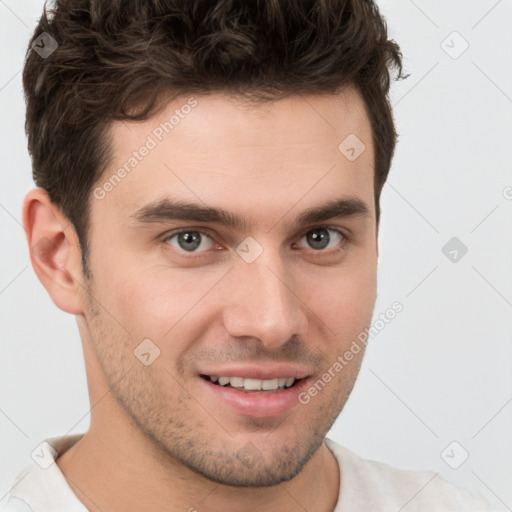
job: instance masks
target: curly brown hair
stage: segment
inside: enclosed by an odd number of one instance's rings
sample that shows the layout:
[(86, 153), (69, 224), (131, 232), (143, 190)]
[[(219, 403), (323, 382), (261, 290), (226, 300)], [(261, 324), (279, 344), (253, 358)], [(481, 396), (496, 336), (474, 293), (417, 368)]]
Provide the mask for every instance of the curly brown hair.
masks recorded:
[[(334, 94), (348, 85), (354, 85), (362, 95), (371, 123), (375, 153), (375, 172), (374, 183), (377, 224), (380, 216), (379, 196), (388, 174), (397, 138), (389, 99), (390, 71), (395, 67), (398, 77), (402, 77), (402, 57), (398, 45), (388, 38), (386, 24), (374, 2), (369, 0), (57, 0), (50, 9), (46, 6), (29, 44), (23, 75), (23, 84), (27, 108), (25, 125), (35, 184), (46, 190), (51, 200), (74, 226), (80, 244), (84, 273), (88, 275), (87, 262), (90, 194), (110, 164), (111, 148), (108, 129), (113, 120), (146, 120), (166, 105), (160, 99), (195, 93), (224, 92), (240, 96), (250, 102), (270, 101), (297, 94)], [(32, 47), (45, 31), (59, 46), (44, 59)]]

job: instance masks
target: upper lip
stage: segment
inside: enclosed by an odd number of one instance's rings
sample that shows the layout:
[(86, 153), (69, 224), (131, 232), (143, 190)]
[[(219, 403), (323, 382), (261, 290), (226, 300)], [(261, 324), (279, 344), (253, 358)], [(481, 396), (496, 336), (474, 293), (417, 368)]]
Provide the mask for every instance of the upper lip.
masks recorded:
[(278, 378), (290, 378), (301, 379), (310, 375), (310, 372), (300, 367), (283, 364), (277, 364), (279, 365), (266, 366), (266, 367), (253, 365), (249, 366), (245, 365), (217, 368), (207, 370), (198, 372), (201, 374), (199, 375), (213, 376), (242, 377), (263, 380), (272, 380)]

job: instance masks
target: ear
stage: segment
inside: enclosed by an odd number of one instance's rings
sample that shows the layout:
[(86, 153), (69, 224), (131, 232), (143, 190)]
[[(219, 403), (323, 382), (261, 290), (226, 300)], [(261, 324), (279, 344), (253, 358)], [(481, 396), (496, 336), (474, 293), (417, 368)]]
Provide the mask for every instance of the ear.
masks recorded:
[(83, 313), (82, 301), (84, 285), (84, 281), (81, 264), (81, 252), (75, 230), (73, 226), (50, 199), (46, 191), (37, 187), (26, 194), (23, 204), (23, 223), (30, 252), (30, 258), (34, 271), (56, 305), (64, 311), (78, 316)]

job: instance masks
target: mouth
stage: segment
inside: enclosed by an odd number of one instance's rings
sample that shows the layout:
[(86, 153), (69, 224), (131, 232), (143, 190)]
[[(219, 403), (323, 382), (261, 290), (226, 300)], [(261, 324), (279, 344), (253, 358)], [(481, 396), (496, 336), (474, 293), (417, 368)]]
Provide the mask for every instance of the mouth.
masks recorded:
[(303, 414), (303, 410), (298, 397), (309, 385), (313, 377), (313, 369), (283, 362), (264, 365), (260, 364), (234, 363), (227, 365), (199, 369), (197, 376), (197, 382), (208, 403), (218, 411), (225, 413), (226, 417), (237, 417), (270, 418), (294, 411), (298, 414)]
[(304, 379), (298, 379), (291, 377), (278, 377), (271, 379), (257, 379), (248, 377), (232, 376), (200, 375), (201, 378), (218, 386), (225, 388), (232, 388), (241, 392), (257, 394), (280, 392), (295, 386)]
[[(198, 380), (204, 393), (208, 404), (218, 411), (223, 411), (228, 414), (233, 413), (246, 417), (261, 418), (270, 418), (289, 413), (293, 410), (302, 411), (298, 397), (310, 383), (312, 376), (304, 372), (291, 369), (275, 369), (268, 371), (238, 368), (231, 371), (238, 375), (230, 375), (228, 369), (224, 375), (212, 375), (201, 373)], [(251, 376), (246, 376), (248, 372)]]

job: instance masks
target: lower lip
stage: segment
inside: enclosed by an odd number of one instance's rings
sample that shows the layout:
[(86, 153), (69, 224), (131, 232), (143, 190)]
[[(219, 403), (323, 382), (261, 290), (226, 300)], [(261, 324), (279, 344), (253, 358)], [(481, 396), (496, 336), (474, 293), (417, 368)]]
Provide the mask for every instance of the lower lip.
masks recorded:
[(276, 417), (288, 411), (299, 404), (298, 396), (307, 386), (309, 378), (303, 378), (292, 387), (283, 389), (273, 392), (248, 392), (240, 391), (232, 387), (224, 387), (198, 376), (206, 392), (216, 400), (220, 400), (242, 415), (258, 418), (271, 417)]

